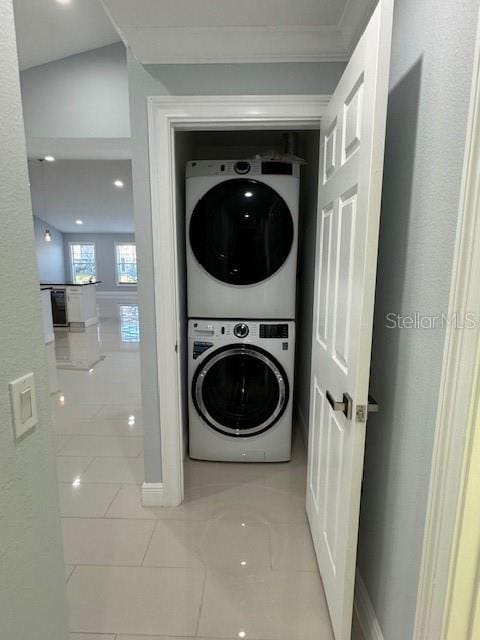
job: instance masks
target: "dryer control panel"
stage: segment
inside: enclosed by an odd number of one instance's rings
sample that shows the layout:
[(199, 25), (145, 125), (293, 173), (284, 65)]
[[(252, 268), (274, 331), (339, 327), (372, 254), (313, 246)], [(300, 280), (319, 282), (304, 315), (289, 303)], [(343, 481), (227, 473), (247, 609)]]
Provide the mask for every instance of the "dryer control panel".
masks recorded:
[(286, 160), (268, 160), (255, 158), (253, 159), (227, 160), (196, 160), (188, 161), (186, 167), (186, 178), (196, 177), (217, 176), (250, 177), (265, 175), (276, 175), (300, 177), (300, 166), (298, 162), (293, 162)]

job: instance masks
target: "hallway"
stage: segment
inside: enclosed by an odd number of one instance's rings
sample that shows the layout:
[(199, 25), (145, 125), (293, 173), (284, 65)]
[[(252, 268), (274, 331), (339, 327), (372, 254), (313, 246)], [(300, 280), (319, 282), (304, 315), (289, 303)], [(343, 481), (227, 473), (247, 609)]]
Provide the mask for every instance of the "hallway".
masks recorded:
[(331, 640), (332, 634), (326, 606), (319, 578), (304, 509), (306, 461), (304, 445), (297, 436), (291, 464), (247, 465), (185, 461), (186, 501), (181, 507), (165, 509), (142, 508), (139, 493), (143, 478), (143, 427), (141, 407), (138, 338), (138, 309), (135, 304), (110, 299), (100, 301), (101, 324), (82, 333), (57, 333), (56, 354), (66, 368), (58, 370), (61, 392), (53, 397), (56, 426), (58, 474), (70, 619), (71, 640), (146, 640), (150, 638), (249, 638), (259, 640)]

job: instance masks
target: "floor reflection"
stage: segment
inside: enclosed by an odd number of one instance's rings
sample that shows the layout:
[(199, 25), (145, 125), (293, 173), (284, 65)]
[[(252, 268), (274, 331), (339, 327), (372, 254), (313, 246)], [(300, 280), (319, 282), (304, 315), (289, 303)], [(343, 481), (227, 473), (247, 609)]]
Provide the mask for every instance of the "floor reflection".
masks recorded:
[(119, 305), (121, 341), (125, 343), (138, 343), (140, 339), (139, 324), (139, 318), (138, 305), (128, 304)]

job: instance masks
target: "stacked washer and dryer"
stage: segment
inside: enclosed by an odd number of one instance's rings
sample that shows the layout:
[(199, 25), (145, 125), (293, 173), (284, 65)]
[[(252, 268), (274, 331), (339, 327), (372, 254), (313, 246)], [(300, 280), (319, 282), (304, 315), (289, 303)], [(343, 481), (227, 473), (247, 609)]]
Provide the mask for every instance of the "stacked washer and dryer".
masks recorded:
[(186, 169), (186, 204), (188, 343), (189, 422), (190, 457), (205, 460), (259, 462), (288, 461), (291, 457), (291, 446), (295, 337), (295, 311), (300, 169), (297, 162), (256, 160), (188, 161)]

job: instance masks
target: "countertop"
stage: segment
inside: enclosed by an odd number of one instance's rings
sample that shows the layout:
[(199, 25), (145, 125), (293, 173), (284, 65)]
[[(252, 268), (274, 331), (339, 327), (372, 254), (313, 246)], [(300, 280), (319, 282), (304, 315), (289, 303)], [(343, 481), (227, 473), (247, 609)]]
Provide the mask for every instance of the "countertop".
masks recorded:
[(42, 289), (46, 289), (50, 288), (51, 289), (55, 287), (64, 287), (68, 286), (73, 287), (78, 287), (85, 286), (96, 285), (102, 282), (103, 281), (95, 281), (97, 282), (79, 283), (68, 282), (58, 283), (40, 283), (41, 290)]

